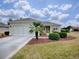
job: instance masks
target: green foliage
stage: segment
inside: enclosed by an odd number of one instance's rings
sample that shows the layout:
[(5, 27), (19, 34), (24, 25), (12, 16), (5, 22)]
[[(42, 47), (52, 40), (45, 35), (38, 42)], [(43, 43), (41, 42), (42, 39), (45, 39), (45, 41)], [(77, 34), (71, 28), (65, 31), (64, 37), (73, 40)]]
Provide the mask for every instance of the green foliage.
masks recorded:
[(61, 29), (61, 32), (69, 32), (69, 29)]
[(30, 33), (34, 33), (33, 32), (32, 28), (31, 30), (29, 30)]
[(30, 31), (28, 32), (42, 32), (44, 27), (42, 23), (41, 25), (41, 22), (33, 22), (30, 28)]
[(66, 38), (67, 36), (67, 32), (60, 32), (59, 34), (61, 38)]
[(43, 24), (40, 23), (42, 22), (33, 22), (30, 28), (31, 28), (29, 32), (32, 32), (30, 33), (35, 32), (36, 39), (38, 39), (38, 34), (43, 32)]
[(70, 30), (72, 27), (73, 26), (68, 26), (65, 28)]
[(49, 33), (49, 39), (54, 40), (59, 40), (60, 39), (60, 35), (57, 33)]
[(52, 32), (55, 33), (60, 33), (58, 32)]
[(36, 28), (37, 27), (41, 25), (41, 22), (33, 22), (33, 24)]

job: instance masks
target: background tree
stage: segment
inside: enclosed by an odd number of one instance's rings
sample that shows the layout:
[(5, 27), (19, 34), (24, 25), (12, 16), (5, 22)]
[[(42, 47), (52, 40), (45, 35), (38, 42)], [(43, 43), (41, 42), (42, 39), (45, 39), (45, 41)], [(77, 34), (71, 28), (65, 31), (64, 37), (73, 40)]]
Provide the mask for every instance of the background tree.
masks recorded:
[(9, 18), (8, 23), (9, 26), (10, 24), (10, 22), (13, 21), (11, 18)]
[(73, 26), (67, 26), (66, 28), (70, 30), (72, 27)]

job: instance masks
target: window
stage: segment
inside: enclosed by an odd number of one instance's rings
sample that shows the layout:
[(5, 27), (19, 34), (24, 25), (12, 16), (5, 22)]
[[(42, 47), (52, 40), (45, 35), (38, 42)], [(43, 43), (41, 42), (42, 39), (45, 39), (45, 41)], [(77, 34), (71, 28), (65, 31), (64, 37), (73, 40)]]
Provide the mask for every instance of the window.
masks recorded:
[(55, 28), (52, 30), (57, 30), (59, 28)]
[(59, 28), (54, 28), (57, 30)]

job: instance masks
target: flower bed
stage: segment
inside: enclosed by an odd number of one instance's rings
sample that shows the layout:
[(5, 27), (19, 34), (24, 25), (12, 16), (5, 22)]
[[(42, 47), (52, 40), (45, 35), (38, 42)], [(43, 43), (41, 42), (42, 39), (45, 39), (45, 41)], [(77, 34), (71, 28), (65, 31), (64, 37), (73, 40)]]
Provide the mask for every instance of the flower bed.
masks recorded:
[[(56, 42), (53, 40), (51, 40), (47, 38), (39, 38), (38, 40), (34, 38), (27, 44), (40, 44), (43, 43), (41, 44), (52, 42)], [(71, 40), (75, 39), (75, 37), (69, 36), (65, 38), (60, 38), (59, 41), (64, 41)]]

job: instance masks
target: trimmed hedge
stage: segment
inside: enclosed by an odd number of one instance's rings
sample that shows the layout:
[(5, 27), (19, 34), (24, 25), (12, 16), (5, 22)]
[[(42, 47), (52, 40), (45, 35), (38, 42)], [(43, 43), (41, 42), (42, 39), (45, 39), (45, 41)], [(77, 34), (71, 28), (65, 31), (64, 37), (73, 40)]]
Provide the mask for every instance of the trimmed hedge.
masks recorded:
[(67, 36), (67, 32), (60, 32), (59, 34), (61, 38), (66, 38)]
[(59, 40), (60, 39), (60, 35), (57, 33), (49, 33), (49, 39), (54, 40)]
[(60, 33), (58, 32), (52, 32), (55, 33)]

